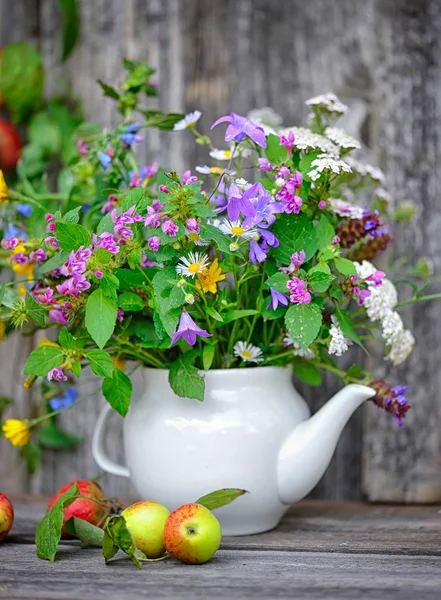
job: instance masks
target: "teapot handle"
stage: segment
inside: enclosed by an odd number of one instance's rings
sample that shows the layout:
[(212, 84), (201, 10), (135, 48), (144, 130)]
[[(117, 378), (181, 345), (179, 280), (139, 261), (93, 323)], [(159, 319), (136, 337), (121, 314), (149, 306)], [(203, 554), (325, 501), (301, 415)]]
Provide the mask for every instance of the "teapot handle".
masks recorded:
[(104, 440), (105, 426), (112, 407), (107, 402), (101, 412), (97, 421), (93, 435), (92, 442), (92, 454), (97, 465), (102, 469), (108, 473), (129, 478), (130, 478), (130, 472), (127, 467), (119, 464), (109, 458), (106, 452)]

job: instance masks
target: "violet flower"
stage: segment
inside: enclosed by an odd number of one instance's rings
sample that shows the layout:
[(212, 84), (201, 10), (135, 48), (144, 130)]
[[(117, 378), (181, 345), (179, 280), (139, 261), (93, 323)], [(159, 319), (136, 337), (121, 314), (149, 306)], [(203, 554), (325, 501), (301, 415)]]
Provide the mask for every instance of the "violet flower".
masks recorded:
[(284, 145), (286, 148), (287, 152), (290, 152), (294, 146), (295, 140), (294, 132), (290, 131), (287, 137), (283, 135), (280, 138), (280, 145)]
[(311, 297), (310, 293), (306, 290), (306, 282), (298, 277), (294, 277), (287, 282), (287, 287), (290, 293), (290, 301), (294, 303), (301, 304), (309, 304), (311, 301)]
[(61, 325), (68, 325), (69, 321), (68, 315), (64, 309), (54, 309), (49, 311), (49, 317), (52, 321)]
[(232, 183), (229, 188), (228, 195), (229, 197), (227, 207), (228, 218), (232, 221), (236, 221), (239, 217), (240, 213), (247, 217), (254, 217), (256, 212), (253, 204), (250, 198), (250, 195), (246, 192), (242, 192), (236, 184)]
[(259, 165), (258, 170), (262, 172), (267, 171), (272, 171), (272, 165), (268, 159), (269, 158), (264, 157), (260, 157), (259, 159), (258, 157), (258, 163)]
[(98, 158), (102, 166), (106, 169), (110, 166), (112, 158), (108, 154), (104, 152), (100, 152), (98, 155)]
[(249, 250), (249, 257), (250, 261), (254, 264), (260, 263), (265, 261), (267, 257), (267, 254), (255, 240), (251, 240)]
[(43, 249), (40, 248), (34, 251), (31, 251), (29, 255), (31, 260), (33, 260), (37, 263), (41, 263), (47, 259), (47, 255)]
[(147, 244), (149, 249), (155, 252), (157, 252), (159, 249), (161, 241), (159, 237), (157, 236), (153, 236), (149, 238)]
[(279, 304), (281, 306), (287, 306), (288, 304), (288, 296), (278, 291), (273, 288), (270, 288), (271, 299), (269, 304), (267, 306), (267, 311), (271, 306), (274, 311), (278, 308)]
[(222, 117), (215, 121), (211, 127), (212, 129), (221, 123), (226, 122), (230, 123), (226, 130), (225, 137), (225, 141), (229, 142), (233, 140), (239, 142), (243, 140), (247, 136), (258, 145), (263, 148), (266, 148), (266, 137), (263, 129), (248, 119), (233, 112), (229, 113), (231, 114)]
[(169, 237), (175, 237), (179, 229), (179, 227), (174, 223), (173, 219), (169, 219), (162, 224), (161, 228), (163, 232), (164, 233), (169, 235)]
[(276, 219), (275, 214), (278, 213), (283, 212), (283, 204), (272, 202), (272, 197), (259, 181), (252, 186), (242, 195), (242, 201), (249, 201), (254, 208), (254, 215), (247, 216), (244, 222), (244, 228), (250, 228), (266, 220), (267, 225), (271, 225)]
[(207, 338), (213, 335), (204, 330), (198, 327), (191, 317), (186, 311), (182, 311), (178, 328), (176, 332), (172, 334), (172, 338), (169, 348), (173, 345), (181, 338), (185, 340), (188, 344), (193, 346), (196, 342), (197, 336)]
[(52, 369), (48, 372), (47, 377), (48, 381), (54, 380), (55, 381), (67, 381), (67, 377), (64, 373), (62, 369), (59, 367), (57, 367)]
[(66, 408), (72, 405), (76, 400), (78, 396), (79, 392), (75, 388), (71, 387), (59, 395), (50, 398), (49, 403), (52, 410), (59, 410), (63, 408)]

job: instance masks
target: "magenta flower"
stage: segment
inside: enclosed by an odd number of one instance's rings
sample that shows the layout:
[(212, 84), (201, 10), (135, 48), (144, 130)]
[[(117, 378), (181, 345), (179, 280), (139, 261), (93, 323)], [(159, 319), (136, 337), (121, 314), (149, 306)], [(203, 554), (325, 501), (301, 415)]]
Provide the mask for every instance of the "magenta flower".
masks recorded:
[(97, 279), (101, 279), (103, 276), (103, 272), (100, 270), (95, 270), (94, 274)]
[(160, 215), (158, 214), (153, 206), (148, 206), (147, 209), (147, 213), (148, 213), (144, 220), (144, 222), (145, 226), (149, 226), (153, 228), (155, 228), (159, 227), (160, 223)]
[(277, 178), (284, 178), (284, 179), (288, 178), (291, 174), (291, 173), (288, 167), (284, 166), (281, 166), (277, 173)]
[(107, 201), (105, 202), (101, 208), (101, 212), (102, 214), (110, 212), (114, 209), (116, 204), (118, 200), (117, 196), (111, 193), (108, 197)]
[(162, 224), (161, 228), (163, 232), (164, 233), (169, 235), (169, 237), (175, 237), (179, 229), (179, 227), (174, 223), (173, 219), (169, 219)]
[(176, 332), (172, 334), (172, 338), (169, 348), (173, 345), (181, 338), (185, 340), (188, 344), (193, 346), (196, 342), (197, 336), (207, 338), (213, 335), (204, 330), (198, 327), (191, 317), (186, 311), (182, 311), (178, 328)]
[(116, 238), (111, 233), (107, 232), (103, 232), (98, 238), (94, 233), (93, 238), (93, 242), (96, 248), (102, 248), (112, 253), (112, 254), (116, 254), (120, 252), (120, 247), (118, 246)]
[(124, 311), (120, 308), (118, 308), (117, 314), (117, 318), (118, 322), (122, 322), (124, 317)]
[(182, 174), (181, 179), (181, 184), (184, 185), (197, 183), (198, 179), (198, 177), (196, 176), (192, 176), (190, 170), (187, 170)]
[(334, 235), (333, 241), (332, 239), (331, 245), (334, 246), (338, 245), (340, 242), (340, 238), (337, 234), (335, 237)]
[(233, 140), (240, 142), (247, 136), (258, 145), (263, 148), (266, 148), (266, 137), (263, 129), (248, 119), (233, 112), (229, 113), (231, 114), (222, 117), (215, 121), (211, 127), (212, 129), (221, 123), (226, 122), (230, 123), (226, 130), (225, 137), (225, 141), (229, 142)]
[(43, 294), (36, 295), (35, 297), (40, 303), (45, 304), (51, 304), (53, 301), (54, 290), (50, 288), (47, 288), (43, 293)]
[(159, 249), (161, 241), (159, 237), (157, 236), (153, 236), (149, 238), (147, 244), (149, 249), (155, 252), (157, 252)]
[(188, 218), (186, 225), (188, 230), (199, 234), (200, 232), (200, 223), (194, 218), (190, 218), (189, 220)]
[(259, 165), (258, 170), (262, 172), (267, 171), (272, 171), (272, 165), (269, 160), (265, 157), (258, 158), (258, 160)]
[(67, 381), (67, 377), (64, 373), (62, 369), (59, 367), (55, 367), (57, 368), (54, 368), (48, 372), (47, 377), (48, 381), (54, 380), (55, 381)]
[(318, 208), (322, 210), (326, 208), (327, 205), (325, 200), (320, 200), (318, 204)]
[(158, 190), (169, 195), (170, 191), (168, 187), (164, 185), (159, 185)]
[(383, 271), (377, 271), (367, 277), (365, 281), (371, 281), (375, 284), (374, 285), (378, 287), (378, 286), (382, 285), (384, 279), (386, 275)]
[(311, 300), (311, 296), (306, 287), (306, 282), (297, 277), (293, 277), (292, 279), (287, 282), (287, 287), (290, 293), (290, 301), (294, 303), (301, 304), (309, 304)]
[(300, 212), (300, 207), (302, 206), (303, 202), (302, 198), (298, 196), (294, 196), (288, 200), (284, 202), (284, 212), (297, 214)]
[(353, 292), (354, 296), (357, 300), (359, 306), (363, 306), (364, 302), (365, 299), (371, 295), (370, 291), (366, 289), (362, 289), (357, 286), (353, 287)]
[(57, 238), (53, 236), (49, 236), (44, 239), (45, 244), (46, 244), (54, 249), (60, 249), (60, 247)]
[(37, 263), (41, 263), (47, 259), (47, 255), (43, 249), (40, 248), (36, 250), (31, 252), (29, 256), (31, 260), (33, 260)]
[(283, 135), (280, 138), (280, 145), (284, 145), (286, 148), (287, 152), (290, 152), (294, 146), (295, 140), (294, 132), (290, 131), (287, 137)]
[(69, 321), (68, 315), (64, 309), (54, 309), (49, 311), (49, 317), (53, 322), (58, 323), (62, 325), (68, 325)]
[(80, 276), (72, 277), (66, 280), (61, 284), (56, 286), (57, 291), (61, 294), (68, 296), (72, 296), (77, 297), (83, 292), (90, 288), (91, 284), (86, 279), (83, 275), (78, 275)]
[(76, 145), (79, 153), (82, 157), (87, 157), (87, 153), (88, 147), (86, 143), (82, 140), (78, 140)]
[(267, 311), (271, 306), (275, 312), (279, 305), (283, 306), (287, 306), (288, 304), (288, 296), (278, 291), (273, 288), (270, 288), (271, 299), (270, 302), (267, 307)]

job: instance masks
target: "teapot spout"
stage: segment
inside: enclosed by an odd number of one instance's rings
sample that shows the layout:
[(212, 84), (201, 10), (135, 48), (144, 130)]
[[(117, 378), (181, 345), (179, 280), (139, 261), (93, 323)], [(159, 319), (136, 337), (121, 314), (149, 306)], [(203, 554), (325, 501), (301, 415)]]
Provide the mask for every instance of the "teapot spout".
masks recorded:
[(331, 460), (341, 433), (348, 420), (355, 410), (366, 400), (374, 396), (376, 392), (372, 388), (357, 384), (352, 384), (345, 387), (330, 399), (317, 413), (307, 420), (299, 423), (284, 443), (279, 453), (278, 466), (278, 489), (281, 502), (289, 504), (299, 501), (311, 491), (322, 477)]

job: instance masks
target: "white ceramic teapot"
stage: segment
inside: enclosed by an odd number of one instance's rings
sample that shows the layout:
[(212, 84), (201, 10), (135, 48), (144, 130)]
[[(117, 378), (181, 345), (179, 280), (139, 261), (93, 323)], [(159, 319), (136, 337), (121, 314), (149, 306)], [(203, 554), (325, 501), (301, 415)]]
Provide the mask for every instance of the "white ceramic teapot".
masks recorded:
[(341, 390), (311, 418), (305, 402), (293, 387), (290, 368), (258, 367), (245, 369), (211, 370), (205, 373), (205, 402), (177, 397), (169, 387), (167, 370), (145, 368), (144, 372), (145, 386), (141, 396), (133, 399), (124, 423), (124, 444), (127, 467), (117, 464), (107, 457), (104, 446), (104, 425), (111, 406), (106, 405), (99, 418), (93, 438), (92, 449), (95, 460), (100, 467), (109, 473), (130, 477), (140, 497), (160, 502), (172, 510), (217, 489), (231, 487), (247, 489), (249, 493), (216, 511), (225, 535), (243, 535), (261, 532), (275, 528), (289, 506), (309, 493), (321, 478), (331, 459), (342, 429), (354, 411), (366, 400), (375, 395), (374, 389), (360, 385), (349, 385)]

